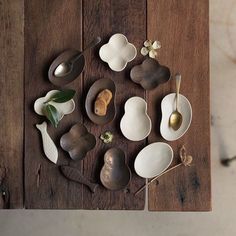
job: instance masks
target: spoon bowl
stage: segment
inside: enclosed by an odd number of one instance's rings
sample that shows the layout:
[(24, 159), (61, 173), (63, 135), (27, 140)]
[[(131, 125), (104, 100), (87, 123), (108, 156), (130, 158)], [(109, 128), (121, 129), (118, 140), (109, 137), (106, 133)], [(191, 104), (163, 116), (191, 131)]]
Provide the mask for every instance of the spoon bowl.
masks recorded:
[(57, 77), (64, 77), (69, 74), (70, 74), (73, 68), (73, 64), (72, 66), (70, 62), (62, 62), (61, 64), (56, 67), (54, 74)]
[(175, 131), (179, 129), (182, 123), (182, 116), (180, 112), (176, 110), (177, 111), (174, 111), (171, 115), (169, 120), (169, 124), (174, 131), (175, 129)]

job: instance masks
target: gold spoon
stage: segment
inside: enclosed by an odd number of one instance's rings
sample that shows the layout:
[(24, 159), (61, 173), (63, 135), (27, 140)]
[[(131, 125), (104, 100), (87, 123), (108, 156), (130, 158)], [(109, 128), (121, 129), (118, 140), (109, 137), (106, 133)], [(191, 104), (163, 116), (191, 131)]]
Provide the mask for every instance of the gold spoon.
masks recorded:
[(182, 123), (182, 116), (178, 109), (179, 95), (180, 86), (181, 80), (181, 76), (178, 72), (175, 76), (176, 80), (176, 110), (172, 112), (172, 114), (170, 116), (169, 121), (169, 125), (173, 130), (177, 131), (180, 127)]

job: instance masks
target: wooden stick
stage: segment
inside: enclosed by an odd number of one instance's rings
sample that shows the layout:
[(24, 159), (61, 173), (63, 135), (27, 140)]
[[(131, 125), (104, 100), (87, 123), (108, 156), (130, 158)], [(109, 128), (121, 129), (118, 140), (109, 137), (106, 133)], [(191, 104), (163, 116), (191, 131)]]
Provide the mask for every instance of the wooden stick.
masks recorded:
[(135, 196), (141, 192), (142, 191), (153, 182), (163, 175), (176, 168), (184, 164), (182, 163), (180, 163), (168, 169), (159, 175), (155, 177), (149, 182), (141, 187), (140, 189), (135, 192)]

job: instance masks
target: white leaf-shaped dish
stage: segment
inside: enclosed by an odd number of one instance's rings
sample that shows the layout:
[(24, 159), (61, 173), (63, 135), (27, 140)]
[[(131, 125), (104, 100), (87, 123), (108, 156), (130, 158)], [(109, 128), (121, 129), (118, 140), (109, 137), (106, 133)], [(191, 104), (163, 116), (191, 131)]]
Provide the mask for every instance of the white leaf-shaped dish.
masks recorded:
[(184, 96), (180, 94), (179, 97), (179, 103), (178, 105), (179, 111), (182, 115), (183, 120), (182, 121), (181, 127), (176, 131), (172, 129), (169, 125), (169, 120), (170, 116), (172, 113), (176, 108), (176, 95), (177, 94), (173, 93), (164, 97), (161, 103), (162, 117), (160, 128), (160, 132), (162, 136), (165, 140), (172, 141), (176, 140), (183, 136), (187, 131), (190, 126), (192, 118), (192, 110), (191, 105), (187, 98)]
[(127, 37), (122, 34), (117, 33), (119, 34), (114, 34), (109, 40), (109, 42), (101, 47), (99, 51), (99, 55), (102, 60), (107, 63), (112, 70), (117, 72), (121, 71), (126, 67), (127, 63), (131, 61), (136, 57), (137, 53), (137, 51), (134, 45), (128, 42)]
[(120, 127), (121, 131), (126, 138), (132, 141), (139, 141), (144, 139), (150, 134), (152, 125), (151, 123), (151, 119), (149, 117), (147, 113), (147, 104), (145, 100), (143, 98), (139, 97), (130, 97), (126, 102), (124, 107), (125, 113), (121, 120), (120, 125)]
[(135, 160), (134, 165), (135, 170), (138, 175), (144, 178), (152, 178), (159, 175), (167, 169), (170, 165), (173, 159), (173, 149), (168, 144), (161, 142), (156, 142), (147, 146), (140, 151)]
[[(59, 115), (59, 119), (60, 121), (63, 117), (65, 115), (69, 114), (73, 112), (75, 108), (75, 103), (73, 99), (70, 100), (64, 103), (60, 103), (50, 102), (48, 103), (52, 105), (58, 110)], [(45, 105), (44, 103), (48, 101), (55, 93), (59, 92), (59, 90), (52, 90), (48, 92), (45, 97), (38, 98), (35, 102), (34, 104), (34, 108), (35, 112), (39, 115), (44, 116), (43, 109)]]

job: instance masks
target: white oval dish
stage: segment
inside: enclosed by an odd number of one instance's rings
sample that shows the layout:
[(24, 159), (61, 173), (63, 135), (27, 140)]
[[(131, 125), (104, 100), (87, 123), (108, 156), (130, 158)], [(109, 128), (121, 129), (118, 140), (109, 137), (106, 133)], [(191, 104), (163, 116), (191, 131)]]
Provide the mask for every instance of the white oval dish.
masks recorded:
[(172, 141), (176, 140), (183, 136), (187, 131), (190, 126), (192, 118), (192, 110), (191, 105), (187, 98), (179, 93), (179, 103), (178, 105), (179, 111), (182, 115), (183, 120), (182, 121), (181, 127), (176, 131), (172, 129), (169, 125), (169, 120), (170, 116), (172, 113), (176, 108), (176, 95), (175, 93), (171, 93), (163, 98), (162, 103), (161, 101), (162, 118), (160, 126), (160, 132), (162, 136), (165, 140)]
[[(53, 105), (58, 111), (59, 115), (59, 120), (61, 120), (64, 116), (65, 115), (69, 114), (73, 112), (75, 108), (75, 103), (73, 99), (70, 100), (64, 103), (49, 102), (49, 104)], [(45, 95), (47, 96), (42, 97), (37, 99), (34, 104), (34, 108), (35, 112), (39, 115), (44, 116), (43, 111), (43, 107), (45, 106), (44, 102), (48, 101), (51, 96), (60, 91), (58, 90), (51, 90)]]
[(170, 165), (173, 159), (173, 150), (170, 145), (167, 144), (162, 142), (156, 142), (147, 146), (140, 151), (135, 160), (134, 165), (135, 170), (138, 175), (144, 178), (152, 178), (159, 175), (167, 169)]
[(125, 35), (118, 33), (116, 34), (115, 34), (110, 38), (108, 43), (103, 45), (100, 49), (99, 51), (99, 55), (102, 60), (107, 63), (112, 70), (117, 72), (121, 71), (126, 67), (127, 63), (131, 61), (135, 58), (137, 54), (137, 50), (133, 44), (129, 43)]
[(143, 98), (139, 97), (131, 97), (126, 101), (124, 109), (125, 113), (121, 120), (120, 125), (120, 127), (121, 131), (126, 138), (132, 141), (139, 141), (144, 139), (150, 134), (152, 126), (151, 120), (148, 115), (147, 112), (147, 104), (145, 100)]

